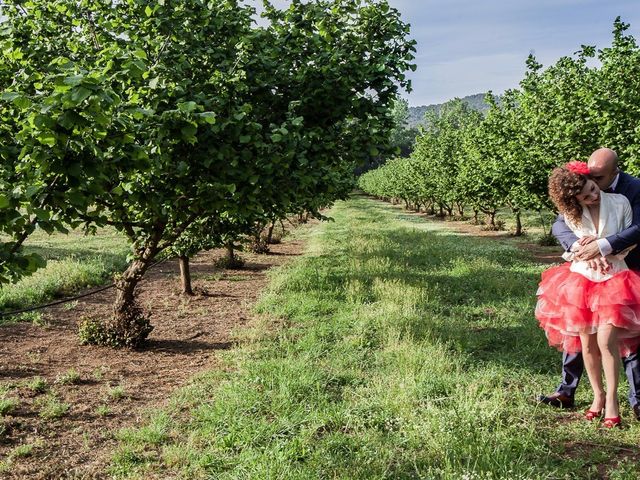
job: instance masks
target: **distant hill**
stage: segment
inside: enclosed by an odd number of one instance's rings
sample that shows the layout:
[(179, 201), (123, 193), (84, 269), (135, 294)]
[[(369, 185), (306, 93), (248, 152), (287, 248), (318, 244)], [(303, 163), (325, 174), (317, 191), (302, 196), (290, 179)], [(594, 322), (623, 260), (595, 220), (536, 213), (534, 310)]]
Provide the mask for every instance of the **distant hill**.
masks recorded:
[[(420, 124), (424, 124), (424, 116), (427, 111), (430, 110), (438, 112), (443, 104), (432, 104), (432, 105), (412, 107), (409, 107), (409, 116), (407, 124), (407, 128), (415, 127)], [(488, 105), (484, 103), (484, 93), (479, 93), (477, 94), (471, 95), (461, 98), (462, 101), (466, 103), (474, 109), (484, 113), (490, 109)]]

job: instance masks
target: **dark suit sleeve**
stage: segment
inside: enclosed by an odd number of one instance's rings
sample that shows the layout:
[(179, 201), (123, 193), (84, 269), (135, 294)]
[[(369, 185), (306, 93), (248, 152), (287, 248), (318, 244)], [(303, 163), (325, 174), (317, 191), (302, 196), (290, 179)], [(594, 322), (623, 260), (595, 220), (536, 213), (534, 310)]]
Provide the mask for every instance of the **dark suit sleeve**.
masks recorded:
[[(578, 239), (574, 232), (566, 225), (563, 215), (558, 215), (552, 227), (552, 233), (566, 251), (570, 251), (571, 247)], [(634, 214), (634, 221), (635, 219), (635, 212)]]
[(631, 226), (624, 230), (616, 234), (606, 237), (610, 244), (613, 250), (612, 253), (616, 254), (633, 245), (640, 243), (640, 195), (638, 193), (629, 199), (632, 208), (633, 218)]

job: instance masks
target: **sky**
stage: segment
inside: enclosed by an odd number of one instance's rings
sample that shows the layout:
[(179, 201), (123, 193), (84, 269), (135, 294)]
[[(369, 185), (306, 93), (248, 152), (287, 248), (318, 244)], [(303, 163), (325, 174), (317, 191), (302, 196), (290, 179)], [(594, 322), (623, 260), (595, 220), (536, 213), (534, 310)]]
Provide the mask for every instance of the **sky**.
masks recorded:
[(400, 11), (403, 19), (412, 25), (412, 37), (418, 42), (416, 56), (417, 71), (409, 75), (412, 81), (413, 91), (404, 95), (412, 106), (444, 102), (449, 99), (492, 90), (498, 94), (509, 88), (517, 88), (519, 81), (524, 77), (526, 57), (532, 52), (544, 66), (553, 65), (560, 57), (573, 54), (582, 45), (595, 45), (601, 49), (611, 44), (613, 23), (617, 15), (631, 25), (629, 32), (640, 41), (640, 2), (633, 0), (487, 0), (480, 1), (460, 0), (437, 1), (433, 0), (390, 0), (390, 4)]
[[(391, 5), (399, 10), (404, 21), (411, 24), (411, 37), (417, 41), (416, 63), (417, 71), (407, 73), (412, 82), (412, 93), (402, 93), (411, 106), (441, 103), (453, 98), (491, 91), (498, 94), (509, 88), (517, 88), (520, 80), (524, 77), (526, 57), (532, 52), (545, 67), (554, 64), (561, 56), (570, 55), (580, 49), (580, 45), (594, 45), (601, 49), (611, 44), (613, 20), (618, 16), (631, 25), (629, 32), (640, 41), (640, 0), (388, 0)], [(291, 3), (287, 0), (271, 0), (276, 6), (282, 8)], [(260, 9), (261, 0), (244, 0)]]
[[(411, 106), (427, 105), (491, 90), (498, 95), (508, 88), (517, 88), (519, 81), (524, 77), (526, 57), (532, 52), (544, 66), (553, 65), (560, 57), (574, 53), (583, 45), (594, 45), (601, 49), (611, 44), (614, 19), (618, 16), (631, 25), (629, 32), (640, 41), (640, 0), (389, 0), (390, 5), (398, 9), (404, 21), (411, 24), (411, 37), (418, 42), (415, 62), (418, 69), (408, 75), (412, 82), (413, 92), (403, 94)], [(274, 4), (281, 7), (289, 3), (285, 0), (274, 0)]]

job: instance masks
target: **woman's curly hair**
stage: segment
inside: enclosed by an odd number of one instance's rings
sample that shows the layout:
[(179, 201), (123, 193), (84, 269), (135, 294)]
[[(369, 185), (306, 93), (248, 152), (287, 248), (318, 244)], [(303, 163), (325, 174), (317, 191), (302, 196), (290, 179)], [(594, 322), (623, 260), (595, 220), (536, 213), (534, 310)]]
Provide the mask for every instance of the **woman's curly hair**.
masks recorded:
[(583, 189), (588, 179), (587, 176), (573, 172), (564, 167), (558, 167), (553, 170), (549, 178), (548, 185), (549, 196), (559, 212), (574, 224), (580, 225), (583, 209), (576, 197)]

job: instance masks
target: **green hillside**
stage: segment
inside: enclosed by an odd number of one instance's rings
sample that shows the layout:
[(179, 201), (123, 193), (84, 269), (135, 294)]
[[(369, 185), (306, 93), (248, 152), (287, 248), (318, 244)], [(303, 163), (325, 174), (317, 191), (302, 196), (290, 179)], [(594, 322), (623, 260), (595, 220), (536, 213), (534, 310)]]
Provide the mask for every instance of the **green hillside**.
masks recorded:
[[(414, 107), (409, 107), (408, 127), (411, 128), (423, 123), (425, 113), (430, 110), (438, 112), (443, 104), (433, 104)], [(472, 95), (466, 96), (461, 99), (464, 102), (468, 104), (473, 108), (483, 113), (487, 111), (489, 107), (484, 101), (485, 92)]]

